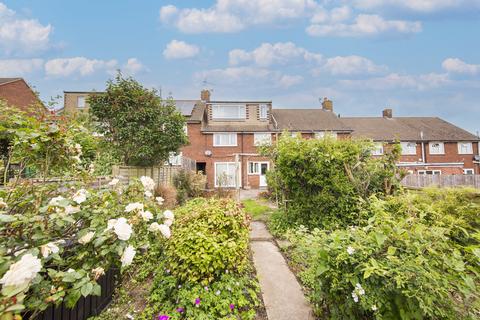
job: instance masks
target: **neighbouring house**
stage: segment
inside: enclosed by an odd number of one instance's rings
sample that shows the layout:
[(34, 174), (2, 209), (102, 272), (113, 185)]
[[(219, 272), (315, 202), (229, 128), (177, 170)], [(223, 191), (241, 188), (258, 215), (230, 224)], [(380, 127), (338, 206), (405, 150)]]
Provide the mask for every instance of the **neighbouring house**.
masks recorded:
[(101, 93), (103, 92), (87, 91), (64, 91), (64, 104), (61, 109), (57, 110), (57, 114), (74, 116), (85, 113), (88, 113), (89, 106), (88, 99), (89, 96), (95, 94)]
[[(170, 158), (170, 164), (179, 165), (183, 156), (195, 160), (197, 170), (207, 174), (207, 188), (227, 187), (258, 188), (267, 187), (266, 174), (271, 164), (268, 158), (262, 157), (259, 153), (258, 146), (266, 142), (275, 141), (282, 132), (287, 131), (291, 134), (305, 138), (321, 138), (328, 135), (341, 139), (358, 138), (372, 139), (378, 146), (373, 152), (380, 156), (390, 144), (400, 140), (402, 148), (402, 156), (398, 166), (417, 174), (480, 174), (479, 138), (456, 126), (438, 118), (406, 117), (394, 117), (390, 109), (384, 110), (383, 117), (373, 118), (341, 118), (334, 113), (332, 101), (325, 98), (321, 107), (305, 109), (281, 109), (272, 107), (272, 101), (222, 101), (212, 100), (208, 90), (202, 90), (200, 100), (174, 100), (178, 109), (185, 117), (187, 124), (186, 131), (189, 138), (189, 144), (181, 149), (179, 154)], [(75, 113), (88, 110), (87, 97), (93, 92), (65, 92), (65, 112)]]
[(40, 100), (37, 95), (26, 82), (23, 78), (0, 78), (0, 99), (5, 100), (9, 106), (18, 108), (31, 114), (42, 115), (49, 111), (47, 109)]
[(479, 144), (480, 138), (452, 124), (437, 117), (393, 117), (393, 109), (384, 109), (381, 117), (346, 117), (341, 120), (353, 130), (351, 137), (371, 139), (376, 143), (374, 155), (382, 155), (387, 148), (394, 142), (399, 141), (402, 149), (401, 158), (398, 166), (403, 168), (412, 174), (480, 174), (479, 168), (480, 162)]

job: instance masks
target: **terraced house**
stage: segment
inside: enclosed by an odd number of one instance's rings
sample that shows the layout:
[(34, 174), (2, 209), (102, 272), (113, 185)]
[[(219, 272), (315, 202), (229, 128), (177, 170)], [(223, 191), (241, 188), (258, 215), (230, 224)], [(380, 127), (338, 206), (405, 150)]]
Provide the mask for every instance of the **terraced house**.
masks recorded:
[[(272, 101), (220, 101), (212, 100), (209, 90), (203, 90), (199, 100), (175, 100), (177, 107), (186, 118), (189, 144), (183, 148), (178, 156), (169, 162), (173, 165), (178, 164), (181, 157), (187, 157), (196, 161), (196, 169), (207, 174), (208, 188), (225, 187), (260, 188), (267, 186), (266, 175), (271, 165), (269, 159), (261, 156), (257, 147), (262, 143), (274, 141), (285, 131), (303, 138), (319, 138), (330, 135), (339, 139), (364, 138), (374, 140), (377, 146), (374, 153), (380, 157), (393, 142), (400, 141), (402, 148), (402, 156), (398, 165), (415, 174), (480, 174), (479, 138), (466, 131), (438, 118), (408, 117), (393, 117), (392, 109), (385, 109), (381, 117), (365, 118), (341, 118), (334, 113), (332, 101), (325, 98), (321, 107), (305, 109), (280, 109), (272, 107)], [(86, 102), (89, 92), (65, 92), (65, 111), (77, 112), (89, 108)]]

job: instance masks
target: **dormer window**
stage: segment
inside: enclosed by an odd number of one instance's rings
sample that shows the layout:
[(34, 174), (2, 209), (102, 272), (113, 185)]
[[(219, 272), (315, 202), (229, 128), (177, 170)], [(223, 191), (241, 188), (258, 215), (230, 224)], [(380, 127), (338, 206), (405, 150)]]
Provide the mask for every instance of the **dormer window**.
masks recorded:
[(260, 110), (259, 112), (260, 114), (260, 119), (262, 120), (266, 120), (268, 117), (268, 106), (264, 104), (263, 104), (259, 106)]
[(246, 119), (246, 106), (244, 105), (213, 105), (212, 108), (212, 118), (215, 120), (242, 120)]
[(430, 142), (429, 145), (429, 150), (431, 155), (440, 155), (445, 153), (444, 147), (444, 143), (442, 142)]

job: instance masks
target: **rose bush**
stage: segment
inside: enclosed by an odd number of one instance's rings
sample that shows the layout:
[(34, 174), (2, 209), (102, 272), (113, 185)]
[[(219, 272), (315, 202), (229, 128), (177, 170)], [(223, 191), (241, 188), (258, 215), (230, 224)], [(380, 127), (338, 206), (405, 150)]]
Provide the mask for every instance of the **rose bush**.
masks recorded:
[(100, 295), (100, 287), (96, 280), (110, 268), (127, 268), (139, 252), (143, 253), (152, 251), (160, 258), (166, 239), (170, 237), (170, 228), (175, 218), (171, 211), (164, 212), (161, 199), (154, 199), (151, 195), (154, 185), (150, 178), (142, 177), (141, 181), (134, 181), (126, 186), (121, 185), (115, 180), (106, 188), (90, 188), (88, 181), (66, 185), (52, 184), (35, 185), (26, 183), (8, 186), (0, 191), (0, 283), (2, 287), (0, 298), (0, 315), (15, 314), (26, 311), (35, 314), (47, 308), (50, 304), (66, 302), (67, 306), (73, 306), (81, 296)]

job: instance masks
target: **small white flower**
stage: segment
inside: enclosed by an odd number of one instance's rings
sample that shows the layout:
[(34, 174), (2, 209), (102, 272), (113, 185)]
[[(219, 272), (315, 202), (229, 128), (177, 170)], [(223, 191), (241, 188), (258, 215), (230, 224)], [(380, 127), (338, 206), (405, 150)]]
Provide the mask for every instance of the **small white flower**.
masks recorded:
[(376, 305), (372, 305), (372, 308), (371, 306), (372, 311), (377, 311), (378, 310)]
[(70, 267), (67, 271), (67, 273), (75, 272), (75, 270), (71, 268)]
[(151, 198), (153, 196), (152, 192), (148, 191), (145, 191), (144, 194), (146, 198)]
[(140, 179), (141, 182), (143, 186), (146, 191), (153, 191), (155, 187), (155, 183), (153, 179), (147, 176), (142, 176)]
[(59, 248), (55, 243), (51, 242), (41, 246), (40, 249), (41, 253), (44, 258), (48, 257), (49, 255), (53, 253), (54, 254), (59, 252)]
[(64, 211), (65, 215), (66, 213), (67, 215), (76, 213), (80, 211), (80, 207), (76, 206), (69, 205), (65, 207)]
[(162, 197), (156, 197), (156, 202), (157, 200), (158, 205), (161, 205), (159, 206), (163, 205), (164, 201), (164, 198)]
[(65, 200), (65, 198), (61, 196), (56, 196), (58, 197), (55, 197), (50, 200), (48, 205), (51, 206), (60, 206), (60, 202), (64, 200)]
[(80, 144), (76, 143), (74, 147), (75, 147), (77, 153), (81, 155), (82, 153), (82, 146)]
[(357, 303), (359, 300), (359, 299), (356, 293), (355, 292), (354, 290), (352, 293), (353, 294), (351, 294), (354, 301), (355, 302)]
[(135, 210), (143, 211), (144, 207), (142, 203), (136, 202), (134, 203), (129, 203), (125, 208), (125, 212), (131, 212)]
[(9, 207), (8, 206), (6, 202), (5, 202), (3, 198), (0, 198), (0, 209), (5, 208)]
[(93, 174), (95, 170), (95, 166), (92, 162), (89, 166), (89, 173), (92, 174)]
[(125, 241), (129, 239), (133, 231), (131, 226), (127, 221), (125, 218), (122, 217), (118, 219), (117, 218), (113, 226), (113, 230), (120, 240), (124, 240)]
[(167, 220), (164, 220), (164, 224), (170, 227), (173, 223), (173, 220), (169, 219), (165, 219)]
[(88, 193), (85, 189), (80, 189), (74, 194), (72, 198), (77, 204), (81, 204), (82, 202), (86, 201)]
[(114, 186), (118, 184), (119, 180), (118, 178), (114, 178), (107, 184), (110, 186)]
[(98, 267), (93, 269), (92, 268), (92, 272), (94, 276), (94, 279), (97, 280), (100, 276), (105, 274), (105, 272), (103, 268), (102, 267)]
[(82, 163), (82, 161), (79, 155), (71, 157), (78, 163), (80, 163), (78, 164)]
[(358, 293), (359, 295), (363, 295), (365, 294), (365, 290), (362, 288), (361, 284), (357, 283), (356, 285), (356, 289), (355, 289)]
[(159, 229), (163, 236), (167, 238), (167, 239), (170, 238), (171, 234), (171, 232), (169, 226), (165, 225), (166, 224), (161, 224), (160, 226), (159, 224)]
[(95, 233), (91, 231), (87, 233), (78, 240), (80, 244), (86, 244), (90, 242), (92, 240)]
[(220, 295), (221, 291), (220, 293), (220, 290), (217, 290), (215, 293), (217, 296)]
[(351, 255), (355, 252), (355, 249), (353, 247), (349, 246), (347, 248), (347, 252), (350, 256)]
[(174, 220), (174, 215), (172, 211), (170, 210), (165, 210), (163, 214), (165, 219)]
[(23, 255), (21, 259), (14, 264), (10, 265), (9, 269), (3, 276), (0, 280), (0, 284), (6, 287), (10, 286), (19, 287), (29, 284), (36, 276), (42, 267), (41, 260), (29, 253), (24, 255)]
[(129, 245), (124, 251), (121, 258), (121, 262), (123, 267), (129, 266), (131, 264), (136, 253), (136, 252), (133, 246)]
[(145, 211), (143, 212), (142, 210), (141, 215), (144, 221), (148, 221), (152, 219), (153, 219), (153, 214), (149, 211)]

